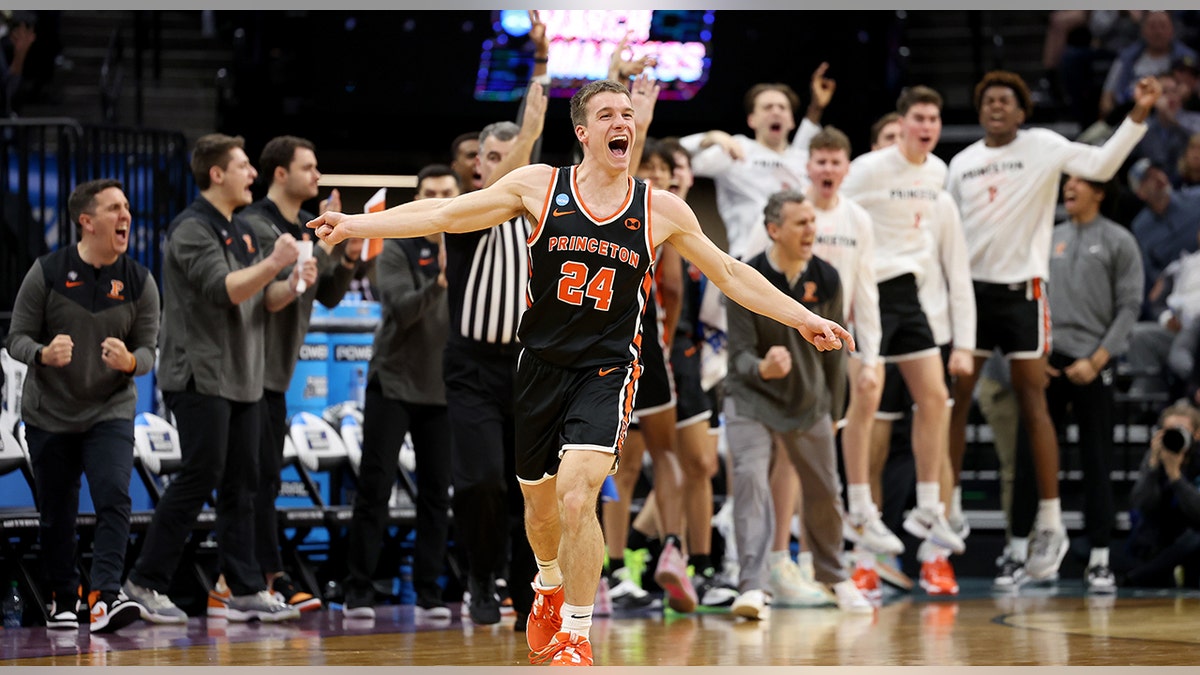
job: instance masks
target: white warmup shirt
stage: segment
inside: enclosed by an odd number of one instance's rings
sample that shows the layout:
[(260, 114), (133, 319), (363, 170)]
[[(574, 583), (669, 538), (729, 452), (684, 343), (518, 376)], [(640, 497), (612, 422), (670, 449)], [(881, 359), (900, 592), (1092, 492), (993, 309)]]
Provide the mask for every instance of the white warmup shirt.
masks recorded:
[(966, 244), (957, 207), (949, 194), (943, 191), (938, 199), (934, 216), (923, 229), (936, 253), (930, 260), (930, 265), (918, 290), (919, 299), (933, 334), (935, 342), (939, 345), (952, 344), (953, 348), (973, 351), (976, 346), (977, 317), (973, 283), (971, 278)]
[(861, 155), (851, 163), (850, 170), (841, 190), (842, 195), (853, 199), (869, 213), (874, 224), (876, 272), (877, 281), (883, 282), (908, 273), (915, 274), (918, 284), (931, 266), (930, 258), (935, 255), (932, 245), (922, 229), (933, 215), (945, 181), (946, 164), (931, 153), (921, 165), (911, 164), (900, 152), (897, 145), (886, 148)]
[(969, 252), (972, 279), (1002, 284), (1023, 282), (1035, 278), (1048, 279), (1052, 235), (1060, 174), (1065, 173), (1092, 180), (1104, 181), (1112, 177), (1144, 134), (1147, 125), (1133, 122), (1127, 118), (1105, 144), (1099, 147), (1070, 141), (1052, 130), (1035, 128), (1019, 131), (1015, 140), (1001, 147), (987, 147), (981, 139), (961, 151), (950, 161), (946, 188), (959, 206)]
[(878, 361), (881, 336), (878, 289), (874, 267), (874, 238), (872, 222), (866, 211), (849, 199), (839, 198), (837, 204), (830, 210), (815, 209), (817, 231), (814, 253), (834, 266), (838, 271), (843, 287), (844, 309), (847, 323), (852, 324), (856, 346), (855, 354), (868, 366)]
[(695, 175), (714, 179), (717, 207), (726, 229), (730, 255), (744, 261), (764, 251), (770, 243), (764, 224), (763, 210), (772, 194), (785, 189), (805, 191), (810, 183), (807, 174), (808, 144), (821, 128), (804, 118), (785, 153), (778, 153), (743, 135), (732, 136), (743, 150), (744, 159), (734, 161), (724, 149), (715, 145), (700, 151), (700, 143), (705, 134), (695, 134), (681, 138), (681, 145), (692, 154), (692, 170)]

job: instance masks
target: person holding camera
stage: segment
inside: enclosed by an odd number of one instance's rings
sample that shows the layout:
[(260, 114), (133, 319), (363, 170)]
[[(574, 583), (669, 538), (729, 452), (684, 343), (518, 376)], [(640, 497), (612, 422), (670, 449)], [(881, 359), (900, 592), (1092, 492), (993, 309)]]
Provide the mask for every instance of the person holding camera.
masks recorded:
[(1173, 587), (1179, 584), (1175, 569), (1183, 567), (1183, 586), (1196, 587), (1200, 579), (1200, 463), (1195, 446), (1200, 429), (1200, 411), (1184, 398), (1161, 412), (1159, 424), (1130, 495), (1131, 506), (1135, 512), (1134, 527), (1129, 538), (1129, 550), (1138, 562), (1126, 575), (1126, 583), (1131, 586), (1150, 587)]

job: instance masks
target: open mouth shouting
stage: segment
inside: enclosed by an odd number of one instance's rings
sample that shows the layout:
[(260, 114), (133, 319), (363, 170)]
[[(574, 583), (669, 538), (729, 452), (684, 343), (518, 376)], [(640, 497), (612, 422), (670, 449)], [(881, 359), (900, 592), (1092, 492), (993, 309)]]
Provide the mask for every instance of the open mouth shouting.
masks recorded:
[(127, 248), (129, 241), (129, 234), (130, 226), (127, 222), (122, 224), (118, 224), (114, 230), (114, 241), (119, 249)]
[(622, 134), (618, 134), (609, 139), (608, 146), (610, 151), (615, 157), (620, 158), (626, 157), (630, 146), (630, 140), (628, 135)]

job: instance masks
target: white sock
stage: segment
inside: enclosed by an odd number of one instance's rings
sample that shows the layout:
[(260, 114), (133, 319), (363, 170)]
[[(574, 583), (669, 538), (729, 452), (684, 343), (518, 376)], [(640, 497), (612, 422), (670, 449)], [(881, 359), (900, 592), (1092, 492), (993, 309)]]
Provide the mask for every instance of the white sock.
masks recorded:
[(934, 511), (939, 511), (938, 505), (940, 504), (940, 487), (938, 482), (917, 482), (916, 487), (918, 508), (926, 509)]
[(1053, 499), (1045, 499), (1039, 500), (1039, 504), (1035, 522), (1038, 527), (1043, 527), (1055, 529), (1062, 529), (1062, 525), (1061, 502), (1059, 498)]
[(950, 505), (950, 515), (957, 519), (961, 519), (963, 516), (962, 501), (962, 490), (961, 486), (955, 486), (952, 493)]
[(1091, 549), (1088, 567), (1102, 566), (1107, 567), (1109, 564), (1109, 549), (1106, 547), (1102, 548), (1095, 548)]
[(589, 631), (592, 624), (592, 615), (594, 605), (578, 606), (565, 603), (562, 607), (561, 614), (563, 620), (562, 624), (561, 631), (575, 633), (585, 638), (589, 637)]
[(768, 565), (772, 567), (783, 561), (791, 561), (790, 554), (786, 549), (781, 551), (771, 551), (768, 555)]
[(562, 585), (562, 575), (556, 559), (545, 561), (535, 558), (539, 571), (539, 585), (544, 589), (553, 588)]
[(1023, 563), (1028, 559), (1029, 539), (1026, 537), (1022, 538), (1014, 537), (1010, 543), (1010, 554), (1013, 560)]
[(797, 559), (797, 565), (802, 568), (807, 567), (811, 567), (813, 564), (813, 555), (811, 551), (804, 550), (799, 552)]
[(849, 484), (847, 488), (847, 494), (850, 513), (854, 515), (867, 517), (873, 515), (875, 511), (875, 505), (871, 499), (870, 484)]

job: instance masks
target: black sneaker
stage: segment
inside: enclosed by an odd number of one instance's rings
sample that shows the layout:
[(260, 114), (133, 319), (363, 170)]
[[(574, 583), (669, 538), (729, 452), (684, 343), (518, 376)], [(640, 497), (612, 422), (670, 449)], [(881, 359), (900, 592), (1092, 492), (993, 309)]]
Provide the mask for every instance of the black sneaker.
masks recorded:
[(139, 619), (144, 610), (141, 605), (129, 599), (123, 592), (117, 593), (109, 591), (92, 591), (89, 595), (90, 612), (89, 617), (89, 629), (91, 633), (111, 633), (131, 624)]
[(1000, 592), (1009, 592), (1017, 590), (1028, 580), (1023, 563), (1005, 554), (997, 561), (998, 569), (992, 585), (993, 589)]
[(374, 600), (374, 589), (368, 585), (366, 589), (358, 589), (348, 583), (345, 586), (345, 601), (343, 607), (343, 615), (348, 618), (369, 619), (375, 619)]
[(1085, 573), (1086, 584), (1088, 593), (1095, 594), (1111, 594), (1116, 592), (1117, 588), (1115, 575), (1109, 567), (1105, 565), (1096, 565), (1088, 567)]
[(302, 612), (317, 610), (322, 606), (321, 600), (313, 595), (300, 589), (286, 573), (273, 579), (271, 583), (271, 589), (277, 599)]
[(77, 596), (61, 602), (57, 598), (57, 593), (52, 593), (48, 619), (45, 626), (49, 629), (57, 629), (62, 630), (77, 629), (79, 625), (78, 615), (80, 604)]
[(494, 592), (494, 582), (489, 578), (481, 581), (471, 577), (468, 583), (468, 591), (470, 595), (468, 603), (468, 612), (471, 619), (476, 625), (492, 625), (500, 622), (500, 604)]
[(450, 620), (452, 615), (450, 608), (443, 602), (439, 599), (433, 598), (418, 598), (415, 607), (414, 615), (423, 619), (434, 621)]
[(693, 583), (700, 605), (708, 607), (730, 607), (738, 595), (736, 588), (710, 567), (693, 577)]

